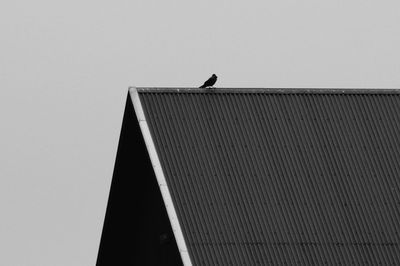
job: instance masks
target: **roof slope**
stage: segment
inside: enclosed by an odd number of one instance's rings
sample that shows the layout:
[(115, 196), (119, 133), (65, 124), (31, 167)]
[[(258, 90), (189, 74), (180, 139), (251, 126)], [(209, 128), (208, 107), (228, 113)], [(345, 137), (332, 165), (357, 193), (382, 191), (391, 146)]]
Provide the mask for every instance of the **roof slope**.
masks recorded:
[(397, 91), (381, 91), (365, 90), (361, 91), (317, 90), (177, 90), (137, 89), (182, 229), (193, 265), (267, 265), (294, 264), (298, 265), (349, 264), (375, 265), (400, 263), (400, 96)]

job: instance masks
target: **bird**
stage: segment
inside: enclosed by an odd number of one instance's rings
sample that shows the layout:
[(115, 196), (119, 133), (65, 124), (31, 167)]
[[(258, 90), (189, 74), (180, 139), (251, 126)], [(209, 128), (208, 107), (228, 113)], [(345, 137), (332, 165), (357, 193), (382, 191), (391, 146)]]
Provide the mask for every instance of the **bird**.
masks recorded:
[(203, 85), (198, 88), (201, 88), (212, 87), (216, 82), (217, 81), (217, 77), (214, 73), (207, 81), (205, 81)]

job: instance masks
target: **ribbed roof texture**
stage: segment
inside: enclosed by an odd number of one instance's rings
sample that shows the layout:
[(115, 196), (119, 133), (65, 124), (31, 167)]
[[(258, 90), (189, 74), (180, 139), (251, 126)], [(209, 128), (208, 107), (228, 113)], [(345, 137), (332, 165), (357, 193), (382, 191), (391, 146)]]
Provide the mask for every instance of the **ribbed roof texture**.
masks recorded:
[(369, 91), (352, 92), (309, 90), (298, 91), (292, 90), (174, 90), (140, 89), (139, 94), (151, 132), (173, 200), (193, 265), (400, 265), (400, 96), (397, 91)]

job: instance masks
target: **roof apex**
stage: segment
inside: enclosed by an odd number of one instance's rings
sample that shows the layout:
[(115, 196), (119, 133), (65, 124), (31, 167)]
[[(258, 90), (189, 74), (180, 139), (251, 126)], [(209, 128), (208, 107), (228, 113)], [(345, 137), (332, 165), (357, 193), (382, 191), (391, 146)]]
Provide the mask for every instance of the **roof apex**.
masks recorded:
[(388, 88), (211, 88), (213, 89), (208, 88), (204, 89), (191, 87), (130, 87), (129, 90), (135, 90), (140, 93), (144, 92), (155, 93), (258, 93), (281, 94), (400, 94), (400, 89)]

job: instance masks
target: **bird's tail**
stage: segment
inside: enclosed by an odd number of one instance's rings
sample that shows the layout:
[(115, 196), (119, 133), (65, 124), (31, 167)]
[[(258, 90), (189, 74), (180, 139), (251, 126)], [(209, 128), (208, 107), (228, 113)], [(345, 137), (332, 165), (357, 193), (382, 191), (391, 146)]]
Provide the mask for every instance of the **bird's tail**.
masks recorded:
[(198, 88), (205, 88), (206, 86), (204, 83), (203, 85)]

